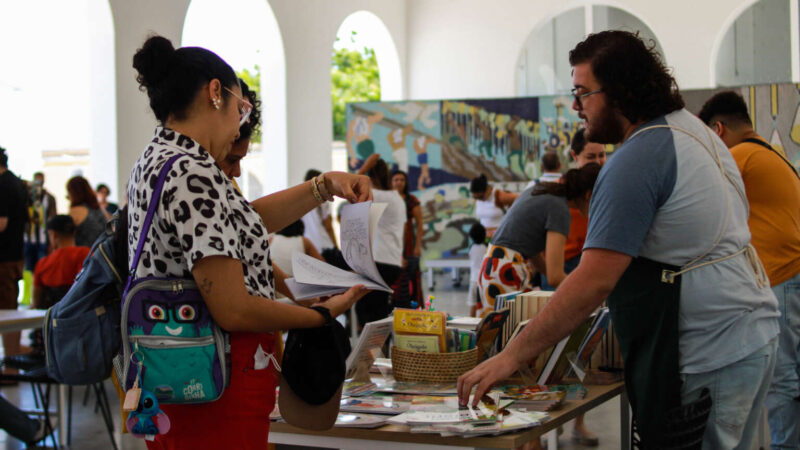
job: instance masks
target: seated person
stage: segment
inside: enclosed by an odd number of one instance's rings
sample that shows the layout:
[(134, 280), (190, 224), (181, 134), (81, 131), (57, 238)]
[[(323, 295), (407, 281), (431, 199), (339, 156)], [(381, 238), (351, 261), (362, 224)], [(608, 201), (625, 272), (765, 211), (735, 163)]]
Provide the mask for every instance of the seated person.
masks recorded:
[[(67, 292), (83, 267), (83, 263), (90, 251), (89, 247), (75, 245), (76, 227), (72, 218), (68, 215), (56, 215), (47, 221), (46, 226), (48, 236), (54, 250), (51, 254), (39, 260), (34, 268), (34, 281), (32, 307), (36, 309), (47, 309), (59, 301)], [(36, 330), (31, 333), (31, 345), (34, 355), (44, 355), (43, 339), (41, 330)]]
[(2, 429), (12, 436), (28, 444), (32, 444), (41, 440), (46, 436), (45, 431), (45, 423), (43, 420), (31, 418), (24, 412), (11, 403), (4, 397), (0, 396), (0, 429)]
[(82, 268), (83, 263), (90, 251), (89, 247), (75, 246), (75, 238), (76, 228), (72, 218), (68, 215), (57, 215), (47, 221), (46, 227), (49, 238), (54, 250), (51, 254), (39, 260), (34, 270), (33, 307), (37, 309), (46, 309), (56, 303), (67, 291)]

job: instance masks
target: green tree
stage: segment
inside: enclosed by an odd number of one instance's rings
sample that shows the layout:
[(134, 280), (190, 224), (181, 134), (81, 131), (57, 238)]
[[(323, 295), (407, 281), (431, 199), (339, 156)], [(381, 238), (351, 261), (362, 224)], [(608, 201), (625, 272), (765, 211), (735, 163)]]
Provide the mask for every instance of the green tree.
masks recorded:
[(346, 104), (350, 102), (379, 101), (381, 97), (379, 72), (375, 53), (373, 49), (365, 47), (362, 52), (343, 48), (338, 50), (334, 50), (332, 54), (331, 83), (333, 126), (334, 140), (344, 140), (346, 135)]
[[(236, 72), (236, 75), (244, 81), (248, 85), (249, 89), (255, 92), (257, 99), (261, 101), (260, 83), (261, 77), (260, 67), (257, 63), (251, 70), (246, 68)], [(251, 137), (251, 142), (260, 143), (262, 138), (261, 127), (259, 127)]]

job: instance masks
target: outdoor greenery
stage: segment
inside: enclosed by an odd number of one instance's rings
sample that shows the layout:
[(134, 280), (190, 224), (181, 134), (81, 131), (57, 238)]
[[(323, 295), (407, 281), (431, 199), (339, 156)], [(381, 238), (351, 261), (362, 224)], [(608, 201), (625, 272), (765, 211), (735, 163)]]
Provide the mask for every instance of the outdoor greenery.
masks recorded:
[[(246, 69), (246, 68), (236, 72), (236, 75), (240, 78), (245, 81), (249, 88), (256, 93), (256, 97), (263, 102), (261, 97), (260, 86), (261, 76), (260, 67), (257, 63), (252, 69)], [(251, 142), (256, 143), (260, 143), (262, 138), (261, 126), (259, 127), (251, 138)]]
[(332, 56), (331, 79), (332, 112), (333, 118), (333, 130), (334, 140), (345, 140), (347, 127), (346, 120), (346, 104), (350, 102), (379, 101), (381, 97), (379, 72), (374, 49), (365, 47), (362, 52), (344, 48), (338, 50), (334, 49)]

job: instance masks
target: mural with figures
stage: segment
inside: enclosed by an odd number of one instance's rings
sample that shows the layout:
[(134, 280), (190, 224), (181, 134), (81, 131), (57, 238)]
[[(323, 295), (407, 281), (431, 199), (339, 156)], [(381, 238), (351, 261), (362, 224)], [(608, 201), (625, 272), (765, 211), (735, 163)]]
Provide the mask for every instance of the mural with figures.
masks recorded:
[[(423, 259), (466, 257), (469, 247), (468, 229), (477, 221), (474, 216), (474, 202), (470, 197), (468, 186), (471, 179), (484, 173), (495, 187), (514, 192), (521, 192), (529, 182), (540, 176), (540, 156), (549, 151), (557, 152), (565, 168), (571, 167), (569, 150), (573, 135), (583, 125), (572, 107), (571, 95), (497, 99), (352, 103), (347, 108), (347, 147), (350, 170), (356, 170), (371, 153), (378, 153), (394, 169), (408, 172), (410, 189), (421, 200), (424, 222)], [(800, 84), (775, 84), (730, 88), (740, 93), (748, 104), (757, 132), (786, 155), (795, 166), (800, 167)], [(682, 90), (687, 109), (696, 114), (709, 96), (724, 89)]]

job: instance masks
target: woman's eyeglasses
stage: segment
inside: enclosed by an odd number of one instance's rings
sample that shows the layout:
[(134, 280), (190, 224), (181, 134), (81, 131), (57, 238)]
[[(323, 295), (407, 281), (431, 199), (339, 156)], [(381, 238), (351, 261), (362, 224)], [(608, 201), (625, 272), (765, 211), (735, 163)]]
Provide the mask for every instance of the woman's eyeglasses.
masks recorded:
[(240, 126), (244, 124), (248, 119), (253, 108), (253, 106), (250, 102), (238, 95), (230, 89), (226, 87), (223, 88), (226, 90), (239, 100), (240, 102), (238, 107), (240, 115)]

